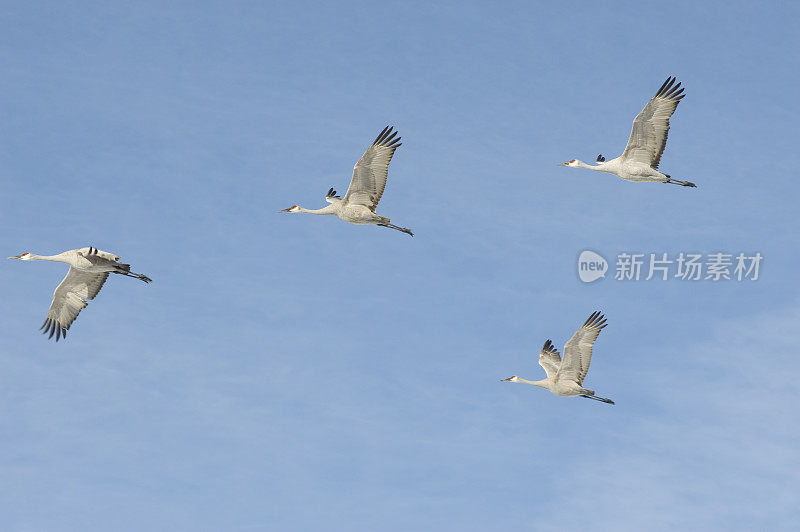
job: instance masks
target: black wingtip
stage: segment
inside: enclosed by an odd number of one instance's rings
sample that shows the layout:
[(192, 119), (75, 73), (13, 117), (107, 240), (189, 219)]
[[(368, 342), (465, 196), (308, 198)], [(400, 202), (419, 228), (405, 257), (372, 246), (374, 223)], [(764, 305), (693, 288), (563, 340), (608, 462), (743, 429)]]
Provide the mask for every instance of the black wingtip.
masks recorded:
[(373, 145), (379, 145), (383, 146), (396, 148), (400, 146), (399, 142), (401, 139), (401, 137), (395, 137), (399, 133), (396, 131), (393, 132), (393, 126), (386, 126), (382, 132), (378, 136), (373, 143)]
[(377, 144), (381, 142), (385, 136), (386, 135), (392, 130), (392, 126), (387, 125), (376, 138), (372, 145)]
[(48, 318), (40, 329), (40, 330), (44, 329), (42, 334), (45, 334), (49, 333), (48, 340), (53, 338), (54, 334), (56, 342), (63, 338), (65, 339), (67, 335), (67, 328), (62, 326), (59, 322), (51, 318)]
[(543, 346), (542, 350), (546, 352), (554, 353), (558, 354), (558, 350), (553, 343), (551, 339), (548, 339)]
[(671, 77), (668, 77), (667, 79), (662, 85), (656, 93), (655, 96), (660, 96), (665, 88), (667, 86), (671, 79)]
[(605, 318), (601, 311), (594, 311), (585, 322), (583, 326), (602, 328), (606, 326)]
[(659, 89), (655, 96), (672, 100), (678, 101), (685, 96), (684, 92), (685, 88), (681, 88), (682, 82), (675, 83), (678, 79), (674, 76), (669, 76)]

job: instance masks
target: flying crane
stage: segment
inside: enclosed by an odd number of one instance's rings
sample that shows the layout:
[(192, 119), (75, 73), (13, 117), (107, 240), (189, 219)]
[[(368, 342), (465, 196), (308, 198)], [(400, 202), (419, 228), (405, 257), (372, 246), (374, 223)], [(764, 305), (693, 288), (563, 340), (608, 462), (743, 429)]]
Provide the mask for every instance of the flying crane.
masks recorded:
[(397, 132), (392, 133), (392, 127), (387, 126), (378, 136), (354, 167), (353, 175), (348, 189), (343, 198), (339, 196), (333, 188), (328, 189), (325, 199), (330, 205), (320, 209), (306, 209), (297, 205), (277, 212), (282, 213), (305, 213), (321, 215), (334, 215), (347, 222), (360, 225), (376, 225), (397, 230), (413, 236), (412, 230), (391, 224), (389, 218), (376, 214), (375, 210), (383, 194), (388, 176), (388, 166), (396, 149), (401, 146), (401, 137), (396, 137)]
[(85, 247), (50, 256), (42, 256), (26, 252), (9, 258), (30, 261), (42, 260), (65, 263), (70, 266), (68, 273), (56, 289), (45, 321), (40, 329), (45, 334), (49, 332), (49, 339), (55, 335), (58, 342), (61, 337), (66, 338), (67, 331), (82, 309), (88, 305), (87, 301), (95, 298), (111, 273), (137, 278), (147, 284), (152, 280), (144, 275), (131, 272), (128, 264), (119, 263), (120, 256), (91, 247)]
[(507, 381), (528, 384), (546, 389), (557, 396), (570, 397), (580, 396), (610, 404), (615, 404), (611, 399), (596, 396), (594, 390), (583, 388), (583, 382), (587, 374), (592, 355), (593, 344), (601, 331), (607, 325), (605, 317), (598, 310), (591, 315), (564, 346), (564, 356), (563, 360), (549, 338), (543, 346), (539, 354), (539, 363), (546, 372), (547, 378), (539, 381), (532, 381), (521, 378), (515, 375), (502, 381)]
[(670, 175), (658, 171), (660, 160), (665, 148), (669, 129), (669, 120), (680, 101), (685, 95), (679, 83), (675, 85), (676, 77), (670, 77), (662, 85), (658, 91), (635, 118), (628, 143), (622, 155), (607, 162), (603, 154), (597, 156), (596, 165), (590, 165), (576, 159), (558, 165), (611, 173), (623, 179), (634, 182), (654, 182), (669, 183), (689, 187), (697, 187), (692, 182), (673, 179)]

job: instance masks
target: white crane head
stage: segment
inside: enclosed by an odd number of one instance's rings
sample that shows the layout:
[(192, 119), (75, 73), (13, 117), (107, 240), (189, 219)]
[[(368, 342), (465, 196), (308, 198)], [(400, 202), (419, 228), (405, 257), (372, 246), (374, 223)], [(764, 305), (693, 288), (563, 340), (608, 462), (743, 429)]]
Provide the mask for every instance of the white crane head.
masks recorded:
[(297, 213), (301, 212), (301, 208), (297, 205), (294, 205), (286, 209), (278, 211), (278, 213)]
[(556, 165), (563, 166), (567, 166), (574, 167), (578, 166), (581, 161), (577, 160), (578, 159), (573, 159), (573, 160), (563, 163), (559, 163)]
[(31, 254), (27, 252), (26, 252), (19, 255), (11, 257), (7, 257), (10, 259), (29, 260), (30, 260)]
[(511, 377), (506, 379), (502, 379), (501, 382), (504, 381), (516, 382), (520, 382), (518, 376), (515, 375)]

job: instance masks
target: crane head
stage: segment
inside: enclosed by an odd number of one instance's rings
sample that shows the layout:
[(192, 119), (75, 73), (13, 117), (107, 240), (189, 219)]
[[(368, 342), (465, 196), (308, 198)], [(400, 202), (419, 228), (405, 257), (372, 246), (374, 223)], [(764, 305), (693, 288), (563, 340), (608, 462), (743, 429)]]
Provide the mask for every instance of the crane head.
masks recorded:
[(11, 257), (8, 258), (10, 259), (29, 260), (30, 256), (30, 253), (26, 252), (19, 255)]
[(556, 165), (563, 166), (576, 166), (578, 162), (578, 160), (576, 159), (574, 159), (570, 161), (565, 163), (559, 163)]
[(502, 379), (501, 382), (506, 381), (514, 382), (518, 382), (519, 378), (519, 377), (515, 375), (506, 379)]
[(300, 212), (300, 208), (298, 205), (294, 205), (286, 209), (277, 212), (282, 213), (295, 213)]

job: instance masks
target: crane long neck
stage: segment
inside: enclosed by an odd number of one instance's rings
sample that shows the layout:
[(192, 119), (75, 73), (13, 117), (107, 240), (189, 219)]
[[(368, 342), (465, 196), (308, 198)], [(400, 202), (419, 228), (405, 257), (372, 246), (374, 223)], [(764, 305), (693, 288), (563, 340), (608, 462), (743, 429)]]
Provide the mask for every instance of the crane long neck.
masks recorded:
[(579, 160), (575, 163), (577, 167), (598, 171), (604, 171), (604, 169), (602, 165), (591, 165)]
[(320, 209), (307, 209), (299, 206), (299, 212), (304, 213), (314, 214), (321, 215), (335, 215), (334, 209), (334, 205), (332, 204), (327, 206)]
[(27, 260), (44, 260), (57, 262), (70, 263), (64, 253), (48, 256), (43, 256), (35, 254), (30, 253), (27, 258)]
[(547, 388), (546, 383), (547, 379), (542, 380), (538, 381), (532, 381), (521, 378), (518, 378), (518, 381), (524, 383), (544, 388)]

